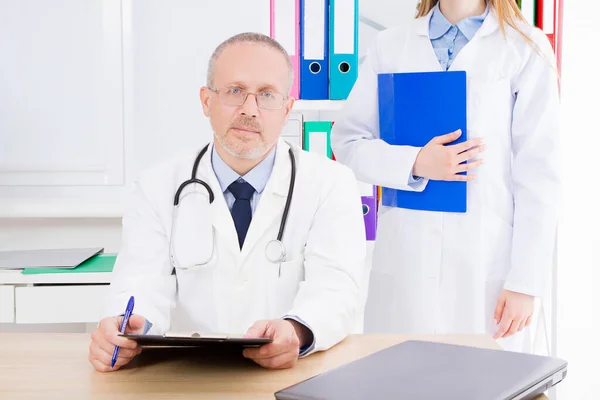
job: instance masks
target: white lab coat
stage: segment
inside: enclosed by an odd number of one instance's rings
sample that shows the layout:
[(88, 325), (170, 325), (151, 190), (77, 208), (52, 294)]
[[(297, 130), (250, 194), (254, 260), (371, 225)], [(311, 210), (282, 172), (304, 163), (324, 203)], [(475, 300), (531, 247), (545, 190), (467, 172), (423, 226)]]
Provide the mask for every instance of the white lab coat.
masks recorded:
[[(315, 339), (315, 351), (327, 349), (361, 326), (368, 274), (365, 270), (366, 243), (359, 189), (351, 169), (323, 157), (294, 148), (297, 166), (296, 181), (283, 240), (287, 255), (278, 278), (278, 266), (265, 258), (265, 245), (277, 236), (289, 186), (291, 167), (287, 143), (279, 139), (273, 171), (256, 208), (242, 251), (240, 251), (235, 227), (210, 161), (211, 149), (202, 157), (197, 177), (207, 182), (215, 193), (214, 203), (205, 207), (206, 213), (195, 217), (201, 223), (212, 223), (216, 232), (216, 257), (206, 266), (196, 270), (177, 270), (174, 276), (169, 255), (174, 195), (179, 185), (190, 177), (195, 154), (164, 163), (142, 174), (137, 184), (133, 204), (123, 219), (123, 246), (118, 256), (104, 316), (122, 314), (130, 294), (135, 296), (135, 312), (153, 323), (150, 333), (160, 334), (167, 331), (242, 334), (257, 320), (280, 318), (286, 315), (297, 316), (312, 329)], [(205, 191), (199, 184), (183, 191)], [(191, 246), (207, 245), (208, 240), (199, 240)], [(183, 237), (191, 232), (176, 232)]]
[[(540, 30), (521, 26), (545, 55), (541, 58), (515, 30), (507, 26), (507, 40), (501, 33), (496, 12), (492, 9), (477, 34), (458, 54), (449, 70), (466, 70), (468, 79), (467, 138), (482, 138), (488, 149), (481, 155), (485, 162), (474, 171), (478, 179), (468, 183), (468, 213), (425, 212), (381, 206), (365, 320), (365, 332), (438, 333), (496, 333), (492, 314), (502, 288), (541, 297), (551, 269), (557, 223), (559, 182), (558, 161), (558, 129), (559, 100), (553, 54), (548, 40)], [(338, 161), (352, 167), (358, 180), (396, 189), (424, 190), (428, 180), (409, 185), (409, 176), (420, 148), (389, 145), (379, 139), (377, 73), (442, 71), (428, 37), (429, 15), (414, 20), (409, 25), (382, 32), (369, 52), (349, 99), (332, 132), (332, 145)], [(439, 93), (451, 97), (453, 93)]]

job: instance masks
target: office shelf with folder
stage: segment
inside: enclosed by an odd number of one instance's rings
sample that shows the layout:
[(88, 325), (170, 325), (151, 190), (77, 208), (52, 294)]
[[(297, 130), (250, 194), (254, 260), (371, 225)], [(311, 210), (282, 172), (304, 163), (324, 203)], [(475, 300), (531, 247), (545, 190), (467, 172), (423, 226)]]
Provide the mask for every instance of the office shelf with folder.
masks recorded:
[(296, 111), (334, 111), (341, 110), (344, 104), (345, 100), (296, 100), (293, 109)]

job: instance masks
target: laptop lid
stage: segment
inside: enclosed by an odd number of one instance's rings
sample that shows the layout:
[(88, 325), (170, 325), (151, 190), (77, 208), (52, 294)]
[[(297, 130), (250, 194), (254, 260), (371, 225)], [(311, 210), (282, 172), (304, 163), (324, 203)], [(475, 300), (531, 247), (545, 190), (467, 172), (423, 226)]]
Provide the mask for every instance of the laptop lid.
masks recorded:
[(102, 247), (96, 248), (84, 248), (62, 249), (33, 250), (5, 251), (0, 252), (0, 270), (5, 269), (40, 268), (74, 268), (90, 258), (104, 251)]
[(567, 363), (559, 359), (528, 354), (419, 341), (407, 341), (314, 377), (275, 393), (277, 400), (322, 400), (405, 399), (436, 399), (487, 400), (526, 399), (541, 393), (564, 378)]

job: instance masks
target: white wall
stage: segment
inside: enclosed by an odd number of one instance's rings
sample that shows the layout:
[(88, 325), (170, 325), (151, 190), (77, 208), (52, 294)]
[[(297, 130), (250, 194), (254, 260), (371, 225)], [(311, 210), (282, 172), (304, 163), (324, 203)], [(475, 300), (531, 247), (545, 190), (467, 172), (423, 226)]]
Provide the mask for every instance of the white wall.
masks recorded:
[(600, 192), (597, 187), (600, 168), (598, 161), (600, 146), (600, 126), (598, 118), (600, 110), (600, 78), (597, 52), (594, 47), (592, 38), (600, 38), (600, 27), (596, 21), (600, 12), (600, 3), (595, 0), (564, 1), (563, 71), (562, 83), (562, 158), (564, 189), (563, 204), (563, 213), (559, 229), (558, 262), (558, 287), (557, 344), (558, 356), (566, 359), (570, 364), (568, 377), (558, 388), (559, 398), (571, 400), (600, 398), (600, 380), (598, 362), (600, 358), (600, 252)]
[(14, 250), (43, 248), (104, 247), (107, 253), (117, 253), (121, 246), (121, 218), (70, 218), (66, 219), (56, 218), (28, 218), (26, 219), (0, 219), (0, 250)]

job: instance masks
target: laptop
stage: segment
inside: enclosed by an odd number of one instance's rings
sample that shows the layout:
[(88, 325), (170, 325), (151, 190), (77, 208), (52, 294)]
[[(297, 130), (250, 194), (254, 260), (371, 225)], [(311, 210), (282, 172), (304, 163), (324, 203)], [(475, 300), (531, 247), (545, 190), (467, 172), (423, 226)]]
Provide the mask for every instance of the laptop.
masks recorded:
[(498, 350), (493, 350), (421, 341), (407, 341), (298, 383), (275, 393), (276, 400), (309, 400), (422, 399), (498, 400), (533, 399), (564, 379), (567, 368), (567, 362), (556, 358)]
[(61, 249), (28, 250), (10, 251), (0, 251), (0, 270), (31, 268), (74, 268), (96, 255), (105, 251), (101, 246), (97, 248), (83, 248)]

